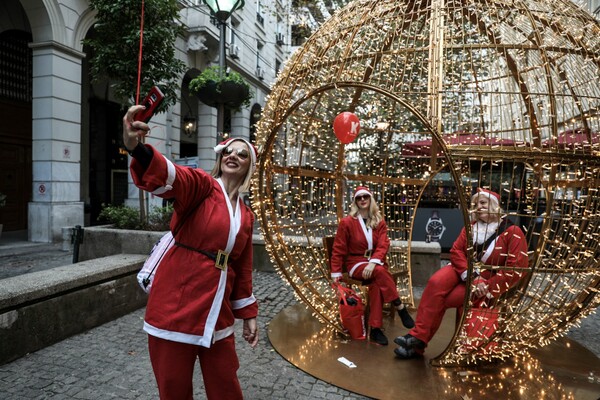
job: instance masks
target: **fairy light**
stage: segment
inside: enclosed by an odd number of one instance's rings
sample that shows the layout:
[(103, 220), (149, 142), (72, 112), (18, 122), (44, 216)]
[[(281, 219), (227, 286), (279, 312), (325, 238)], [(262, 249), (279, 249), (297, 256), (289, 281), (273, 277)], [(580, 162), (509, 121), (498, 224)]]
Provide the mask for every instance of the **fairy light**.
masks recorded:
[[(327, 328), (342, 333), (335, 294), (330, 287), (330, 278), (322, 238), (335, 235), (339, 218), (348, 213), (350, 192), (358, 184), (367, 184), (374, 190), (385, 215), (393, 245), (388, 264), (401, 275), (397, 287), (405, 303), (414, 305), (411, 281), (411, 252), (416, 213), (424, 200), (441, 202), (464, 211), (474, 186), (486, 186), (500, 191), (511, 216), (524, 227), (531, 265), (517, 286), (496, 300), (491, 308), (480, 314), (468, 303), (464, 321), (475, 315), (482, 326), (496, 318), (487, 334), (469, 337), (464, 326), (459, 326), (447, 349), (433, 361), (438, 366), (482, 365), (495, 360), (525, 359), (528, 350), (544, 346), (562, 336), (600, 305), (600, 267), (596, 256), (600, 250), (600, 112), (599, 51), (600, 24), (567, 2), (523, 1), (506, 8), (500, 3), (468, 1), (448, 7), (440, 0), (412, 3), (394, 0), (358, 1), (334, 14), (286, 63), (269, 95), (257, 128), (257, 142), (262, 151), (252, 197), (267, 249), (280, 277), (294, 289), (294, 293)], [(361, 120), (361, 133), (355, 142), (345, 146), (338, 142), (330, 127), (337, 113), (351, 109)], [(515, 397), (526, 396), (540, 368), (520, 361), (527, 369), (518, 373)], [(543, 388), (542, 398), (570, 399), (558, 386)], [(482, 376), (468, 375), (461, 378), (479, 382), (481, 392), (499, 389)], [(461, 397), (484, 398), (478, 392), (460, 393), (460, 384), (446, 390)], [(510, 364), (502, 373), (508, 378), (516, 376), (518, 366)], [(440, 31), (429, 32), (432, 25)]]

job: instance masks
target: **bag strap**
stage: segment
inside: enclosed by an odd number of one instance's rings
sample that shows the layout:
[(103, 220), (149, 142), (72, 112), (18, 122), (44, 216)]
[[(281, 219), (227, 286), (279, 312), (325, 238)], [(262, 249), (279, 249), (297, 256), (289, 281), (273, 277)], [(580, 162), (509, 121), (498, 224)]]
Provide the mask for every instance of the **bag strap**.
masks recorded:
[(509, 219), (503, 219), (499, 225), (497, 230), (481, 245), (476, 245), (476, 253), (475, 251), (476, 259), (479, 261), (483, 255), (483, 253), (498, 236), (511, 226), (514, 225)]
[[(172, 239), (176, 243), (175, 236), (183, 226), (186, 221), (198, 207), (200, 203), (197, 204), (197, 205), (191, 208), (184, 214), (184, 218), (181, 219), (175, 229), (171, 231)], [(149, 285), (150, 280), (150, 276), (153, 274), (159, 263), (158, 261), (153, 267), (146, 278), (145, 277), (143, 281), (145, 286)], [(163, 257), (167, 250), (165, 249), (158, 260), (162, 260)]]
[(352, 289), (344, 286), (342, 284), (333, 282), (331, 285), (334, 290), (336, 290), (337, 296), (338, 298), (346, 304), (347, 298), (350, 297), (355, 297), (359, 300), (359, 297), (357, 293)]

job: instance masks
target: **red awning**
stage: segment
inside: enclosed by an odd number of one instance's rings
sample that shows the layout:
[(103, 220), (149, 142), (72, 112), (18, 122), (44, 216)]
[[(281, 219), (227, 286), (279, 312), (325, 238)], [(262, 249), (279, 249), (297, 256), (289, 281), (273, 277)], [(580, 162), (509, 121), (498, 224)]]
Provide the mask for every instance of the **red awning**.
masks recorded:
[[(555, 143), (561, 149), (580, 149), (589, 147), (592, 145), (600, 143), (600, 134), (597, 132), (593, 132), (589, 134), (589, 130), (579, 128), (574, 130), (567, 130), (559, 133)], [(549, 147), (552, 145), (553, 141), (549, 139), (543, 142), (543, 147)]]
[[(497, 146), (508, 146), (523, 145), (523, 142), (519, 142), (509, 139), (488, 138), (478, 134), (458, 133), (443, 135), (444, 142), (450, 146), (484, 146), (488, 147)], [(584, 129), (577, 129), (575, 130), (567, 130), (559, 133), (556, 139), (556, 146), (560, 149), (583, 149), (600, 144), (600, 134), (597, 132), (593, 132), (589, 136)], [(403, 145), (402, 156), (407, 157), (431, 157), (432, 139), (406, 143)], [(550, 140), (546, 140), (542, 143), (542, 147), (551, 147), (553, 142)], [(441, 151), (436, 155), (441, 156)]]
[[(443, 138), (444, 142), (448, 145), (453, 146), (457, 145), (474, 146), (513, 146), (516, 142), (510, 139), (502, 139), (485, 137), (479, 134), (457, 133), (444, 135)], [(402, 155), (406, 157), (431, 157), (432, 140), (423, 140), (404, 144)], [(441, 156), (441, 152), (439, 152), (437, 156)]]

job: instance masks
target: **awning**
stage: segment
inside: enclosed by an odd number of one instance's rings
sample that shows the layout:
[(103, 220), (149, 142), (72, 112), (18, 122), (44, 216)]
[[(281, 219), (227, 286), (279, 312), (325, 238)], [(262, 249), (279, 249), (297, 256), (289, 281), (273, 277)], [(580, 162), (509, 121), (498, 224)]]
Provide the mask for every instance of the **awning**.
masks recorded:
[[(463, 145), (466, 146), (483, 146), (487, 147), (494, 146), (511, 146), (516, 143), (513, 139), (491, 138), (474, 133), (454, 133), (452, 134), (443, 135), (443, 140), (446, 145), (453, 146)], [(431, 157), (432, 150), (432, 139), (427, 140), (417, 141), (410, 143), (405, 143), (401, 154), (406, 157)], [(437, 155), (440, 156), (443, 154), (439, 151)]]

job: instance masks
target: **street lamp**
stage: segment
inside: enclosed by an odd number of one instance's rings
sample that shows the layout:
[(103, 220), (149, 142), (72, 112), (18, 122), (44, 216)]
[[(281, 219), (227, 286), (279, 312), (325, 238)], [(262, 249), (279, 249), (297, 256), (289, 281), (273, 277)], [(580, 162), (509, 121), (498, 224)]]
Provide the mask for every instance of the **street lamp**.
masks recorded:
[[(234, 11), (243, 7), (244, 5), (244, 0), (202, 0), (210, 9), (217, 19), (220, 30), (219, 41), (219, 68), (221, 79), (223, 75), (225, 67), (225, 57), (226, 23), (227, 20)], [(224, 115), (225, 107), (223, 103), (218, 103), (217, 130), (217, 135), (223, 135), (224, 123)]]
[(225, 22), (234, 11), (243, 7), (245, 2), (243, 0), (202, 0), (211, 10), (215, 15), (217, 19), (221, 22)]

